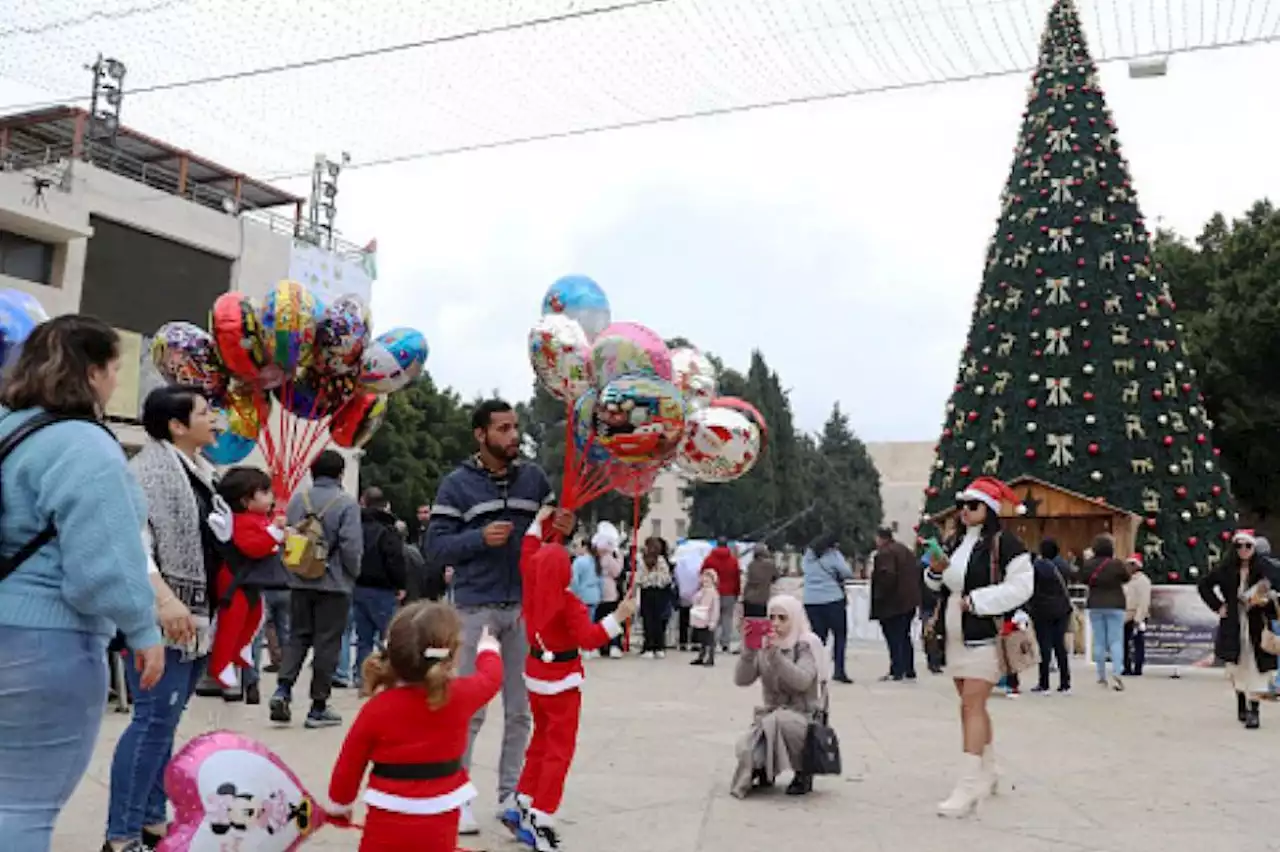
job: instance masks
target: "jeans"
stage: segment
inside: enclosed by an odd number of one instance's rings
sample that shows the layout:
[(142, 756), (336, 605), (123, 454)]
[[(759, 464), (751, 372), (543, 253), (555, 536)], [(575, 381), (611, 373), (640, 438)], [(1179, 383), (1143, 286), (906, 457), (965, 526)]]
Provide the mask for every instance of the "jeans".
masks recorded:
[(1042, 618), (1033, 621), (1040, 652), (1039, 675), (1038, 687), (1042, 690), (1049, 690), (1051, 658), (1056, 657), (1059, 676), (1059, 688), (1064, 691), (1070, 688), (1071, 683), (1068, 650), (1066, 644), (1066, 633), (1069, 622), (1069, 614), (1056, 619)]
[(653, 653), (665, 651), (666, 630), (668, 621), (671, 596), (669, 588), (645, 588), (641, 590), (640, 609), (643, 628), (643, 651)]
[(108, 685), (106, 658), (107, 637), (66, 630), (41, 630), (0, 626), (0, 783), (0, 837), (7, 852), (50, 852), (54, 824), (88, 767), (103, 717)]
[(805, 604), (805, 610), (813, 630), (820, 640), (825, 644), (829, 635), (834, 635), (833, 651), (834, 661), (834, 678), (839, 679), (846, 679), (845, 657), (848, 625), (845, 600), (839, 600), (821, 604)]
[(288, 590), (267, 590), (262, 593), (264, 612), (264, 623), (254, 638), (252, 649), (254, 663), (253, 667), (245, 672), (245, 685), (257, 684), (260, 680), (260, 664), (267, 626), (271, 626), (275, 629), (277, 643), (281, 649), (287, 647), (289, 639), (290, 623), (289, 617), (290, 599)]
[(880, 622), (888, 647), (890, 658), (890, 666), (889, 675), (895, 679), (916, 678), (914, 665), (914, 649), (910, 634), (914, 611), (883, 618)]
[[(532, 727), (532, 718), (527, 690), (523, 677), (525, 661), (529, 654), (520, 606), (514, 604), (502, 606), (461, 607), (459, 612), (463, 622), (460, 675), (474, 674), (478, 640), (485, 625), (500, 643), (503, 668), (502, 697), (504, 716), (503, 734), (498, 774), (498, 801), (516, 791)], [(471, 719), (468, 743), (462, 760), (464, 768), (470, 768), (475, 739), (486, 719), (486, 707), (481, 707)]]
[(1136, 622), (1126, 622), (1124, 629), (1124, 662), (1123, 669), (1124, 673), (1138, 676), (1142, 675), (1145, 662), (1145, 631), (1138, 631)]
[(1088, 613), (1093, 634), (1093, 652), (1098, 681), (1106, 680), (1106, 664), (1108, 653), (1110, 656), (1113, 674), (1117, 674), (1123, 665), (1124, 653), (1124, 626), (1125, 612), (1121, 609), (1089, 609)]
[(720, 595), (720, 614), (719, 635), (720, 643), (723, 649), (728, 651), (735, 638), (735, 632), (736, 610), (738, 599), (736, 595)]
[(348, 611), (345, 627), (342, 634), (339, 654), (333, 674), (333, 679), (349, 685), (352, 683), (352, 646), (355, 640), (355, 620), (354, 605)]
[(107, 840), (118, 841), (140, 838), (142, 827), (167, 823), (167, 800), (164, 788), (164, 770), (172, 755), (175, 733), (187, 704), (204, 669), (205, 659), (184, 660), (182, 651), (166, 648), (164, 675), (152, 689), (143, 691), (133, 656), (126, 651), (125, 672), (134, 700), (132, 720), (117, 743), (110, 771), (110, 792), (107, 826)]
[(396, 592), (390, 589), (363, 587), (357, 586), (354, 591), (352, 606), (353, 619), (357, 642), (354, 678), (354, 682), (359, 685), (362, 681), (362, 670), (364, 662), (372, 653), (376, 643), (385, 644), (389, 624), (395, 613), (397, 603)]

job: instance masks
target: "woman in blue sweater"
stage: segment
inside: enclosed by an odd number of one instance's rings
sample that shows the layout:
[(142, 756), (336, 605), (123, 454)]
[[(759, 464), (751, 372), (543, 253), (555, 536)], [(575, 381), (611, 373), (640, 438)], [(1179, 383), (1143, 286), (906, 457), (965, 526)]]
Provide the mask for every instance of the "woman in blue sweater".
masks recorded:
[(7, 852), (49, 852), (55, 820), (87, 768), (102, 719), (108, 688), (106, 645), (119, 628), (135, 650), (143, 684), (154, 684), (162, 676), (164, 656), (142, 534), (146, 518), (146, 501), (127, 468), (124, 452), (100, 419), (116, 386), (120, 338), (112, 328), (93, 318), (67, 314), (42, 324), (28, 337), (0, 395), (0, 441), (45, 412), (64, 419), (28, 434), (3, 461), (0, 521), (0, 551), (10, 558), (48, 529), (54, 534), (0, 582), (0, 768), (0, 823)]
[(825, 643), (829, 634), (833, 636), (834, 681), (847, 684), (852, 682), (846, 672), (845, 656), (848, 630), (847, 607), (844, 584), (854, 578), (851, 567), (839, 549), (836, 534), (826, 533), (817, 537), (807, 548), (802, 559), (804, 582), (804, 606), (814, 633)]

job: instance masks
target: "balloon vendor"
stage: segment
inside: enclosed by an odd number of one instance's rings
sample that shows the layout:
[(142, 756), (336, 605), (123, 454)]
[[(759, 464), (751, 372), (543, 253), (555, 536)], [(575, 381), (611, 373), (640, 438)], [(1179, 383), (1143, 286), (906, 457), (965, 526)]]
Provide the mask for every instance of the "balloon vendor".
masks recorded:
[(367, 768), (370, 780), (362, 798), (368, 809), (359, 850), (374, 852), (455, 852), (461, 806), (478, 795), (462, 763), (471, 717), (500, 691), (503, 671), (499, 643), (486, 629), (479, 642), (474, 676), (457, 676), (462, 625), (459, 615), (450, 605), (424, 601), (406, 606), (391, 620), (385, 649), (367, 659), (363, 674), (365, 692), (374, 695), (361, 709), (344, 740), (331, 777), (329, 821), (350, 825), (351, 810)]
[[(544, 507), (530, 526), (522, 542), (521, 569), (523, 587), (522, 610), (529, 649), (524, 675), (533, 717), (533, 730), (516, 792), (517, 807), (502, 818), (519, 840), (540, 852), (553, 852), (561, 847), (554, 817), (560, 806), (567, 776), (575, 753), (582, 699), (580, 688), (585, 676), (579, 648), (599, 648), (622, 633), (622, 625), (635, 615), (635, 601), (629, 597), (599, 623), (593, 623), (584, 604), (570, 591), (571, 559), (567, 548), (558, 541), (543, 543), (544, 533), (555, 538), (572, 532), (572, 517), (567, 511)], [(555, 514), (554, 530), (549, 529)]]

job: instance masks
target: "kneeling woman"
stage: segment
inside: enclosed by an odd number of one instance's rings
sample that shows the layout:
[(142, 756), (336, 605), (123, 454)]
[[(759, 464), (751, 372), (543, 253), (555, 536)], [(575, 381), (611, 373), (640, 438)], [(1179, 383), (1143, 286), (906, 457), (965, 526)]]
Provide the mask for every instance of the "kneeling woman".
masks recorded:
[(811, 629), (802, 604), (793, 597), (784, 595), (771, 598), (767, 609), (772, 628), (759, 649), (744, 648), (735, 670), (735, 685), (746, 687), (759, 680), (762, 688), (763, 705), (756, 707), (754, 724), (736, 746), (738, 764), (729, 790), (734, 797), (743, 798), (754, 787), (770, 787), (778, 776), (789, 771), (795, 773), (786, 793), (790, 795), (803, 795), (812, 791), (812, 775), (804, 771), (803, 754), (809, 722), (820, 708), (821, 694), (827, 682), (824, 646)]
[(952, 675), (961, 704), (964, 763), (963, 773), (952, 794), (937, 807), (941, 816), (963, 817), (972, 812), (981, 798), (997, 791), (997, 784), (992, 723), (986, 706), (993, 687), (1002, 676), (996, 639), (1005, 620), (1030, 599), (1035, 585), (1032, 560), (1018, 537), (1002, 530), (999, 519), (1001, 501), (1018, 502), (1018, 496), (1000, 480), (982, 476), (956, 497), (962, 535), (957, 539), (944, 563), (931, 565), (925, 572), (925, 584), (940, 595), (940, 615), (937, 628), (943, 637), (948, 671)]

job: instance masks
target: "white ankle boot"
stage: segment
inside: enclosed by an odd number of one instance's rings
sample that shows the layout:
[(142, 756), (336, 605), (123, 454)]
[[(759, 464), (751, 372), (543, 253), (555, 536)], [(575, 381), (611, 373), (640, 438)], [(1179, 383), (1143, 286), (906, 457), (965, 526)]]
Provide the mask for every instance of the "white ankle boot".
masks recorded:
[(982, 757), (965, 753), (963, 757), (963, 771), (955, 788), (949, 797), (938, 805), (938, 814), (943, 817), (962, 818), (972, 814), (983, 794), (985, 781), (983, 774)]
[(984, 795), (997, 795), (999, 791), (999, 776), (993, 744), (986, 744), (982, 756), (982, 776), (983, 780), (982, 791)]

